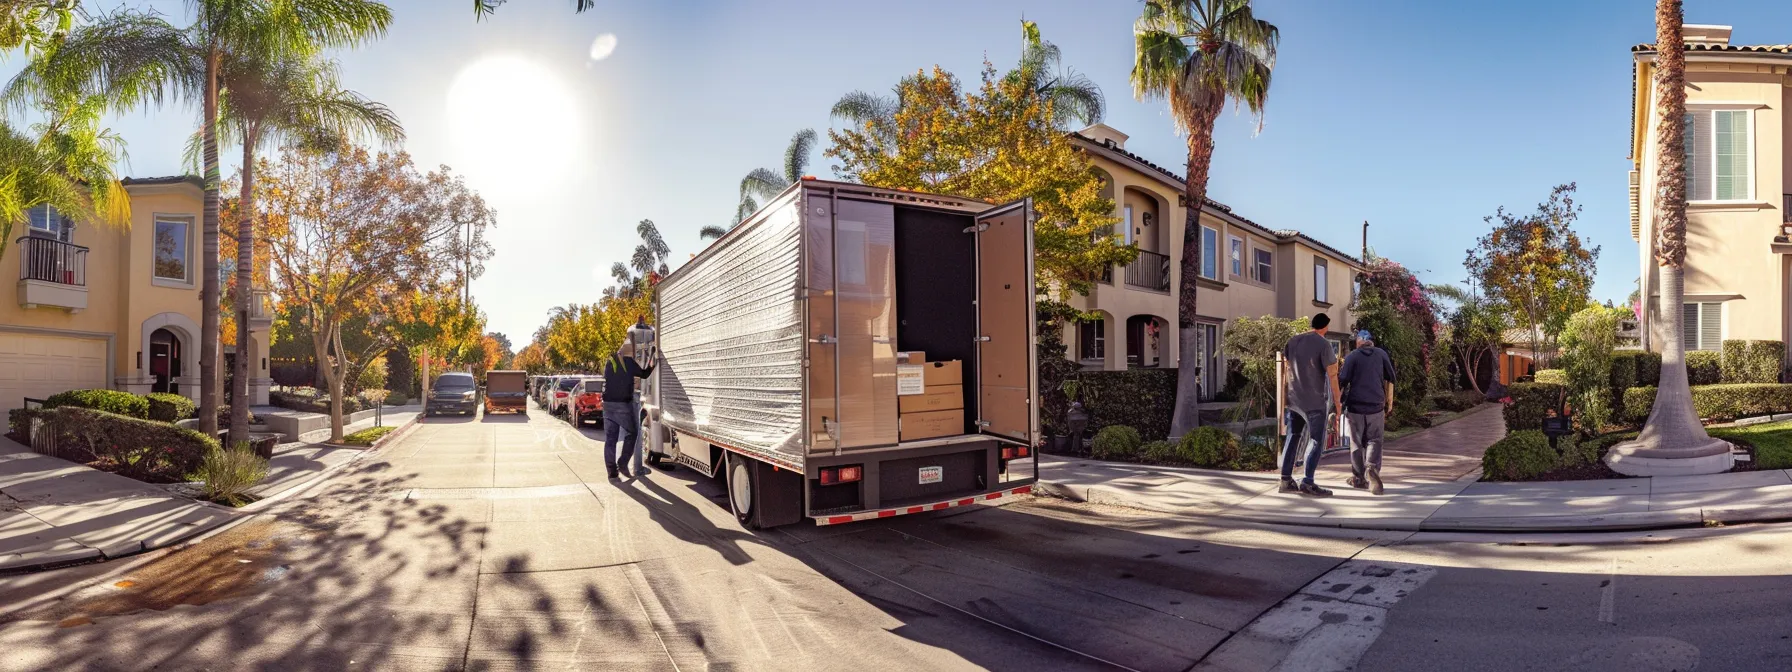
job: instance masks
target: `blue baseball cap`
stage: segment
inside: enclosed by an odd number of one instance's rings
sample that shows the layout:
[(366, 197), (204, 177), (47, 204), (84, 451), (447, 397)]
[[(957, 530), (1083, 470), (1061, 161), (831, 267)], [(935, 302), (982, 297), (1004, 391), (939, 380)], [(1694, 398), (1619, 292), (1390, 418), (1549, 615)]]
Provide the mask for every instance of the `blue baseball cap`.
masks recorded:
[(1366, 329), (1364, 330), (1359, 330), (1356, 334), (1356, 339), (1360, 341), (1372, 341), (1371, 333)]

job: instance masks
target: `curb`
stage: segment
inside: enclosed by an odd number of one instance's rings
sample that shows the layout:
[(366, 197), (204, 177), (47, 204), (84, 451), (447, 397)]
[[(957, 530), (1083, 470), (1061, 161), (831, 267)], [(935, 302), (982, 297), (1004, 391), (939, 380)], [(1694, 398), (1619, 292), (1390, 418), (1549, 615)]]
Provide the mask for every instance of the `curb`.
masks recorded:
[(1157, 513), (1265, 524), (1340, 529), (1416, 532), (1479, 532), (1502, 533), (1525, 532), (1550, 533), (1629, 531), (1682, 528), (1745, 523), (1792, 521), (1792, 511), (1783, 506), (1767, 505), (1742, 505), (1726, 507), (1693, 507), (1658, 511), (1552, 516), (1454, 517), (1393, 517), (1379, 518), (1357, 517), (1314, 517), (1277, 514), (1233, 514), (1225, 511), (1193, 513), (1178, 507), (1156, 506), (1106, 486), (1074, 486), (1041, 480), (1038, 485), (1039, 492), (1069, 500), (1129, 508)]
[(320, 471), (311, 477), (279, 492), (236, 509), (253, 513), (258, 512), (305, 491), (341, 470), (362, 460), (391, 442), (411, 433), (418, 424), (423, 414), (418, 413), (405, 423), (374, 442), (349, 459)]

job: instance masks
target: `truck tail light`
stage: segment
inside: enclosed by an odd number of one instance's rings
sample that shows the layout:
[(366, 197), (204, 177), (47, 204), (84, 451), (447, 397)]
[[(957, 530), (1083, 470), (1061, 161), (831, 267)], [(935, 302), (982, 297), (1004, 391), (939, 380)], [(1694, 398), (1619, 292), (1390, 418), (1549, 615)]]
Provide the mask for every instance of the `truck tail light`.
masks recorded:
[(1006, 460), (1010, 460), (1024, 458), (1028, 457), (1030, 453), (1030, 448), (1025, 446), (1006, 446), (1001, 449), (1001, 459)]
[(568, 396), (567, 392), (556, 391), (556, 398), (564, 398)]
[(822, 468), (819, 473), (819, 477), (821, 485), (830, 485), (848, 483), (860, 481), (862, 477), (862, 465), (849, 465), (848, 466), (828, 467)]

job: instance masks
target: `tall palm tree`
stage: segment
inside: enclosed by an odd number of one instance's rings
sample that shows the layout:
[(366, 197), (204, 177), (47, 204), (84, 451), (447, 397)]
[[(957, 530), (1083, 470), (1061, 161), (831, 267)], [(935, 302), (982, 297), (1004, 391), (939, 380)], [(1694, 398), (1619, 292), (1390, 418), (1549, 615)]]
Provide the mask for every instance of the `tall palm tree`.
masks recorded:
[[(225, 103), (222, 119), (229, 140), (241, 144), (242, 154), (239, 217), (236, 229), (237, 246), (235, 307), (238, 354), (233, 363), (231, 397), (247, 401), (251, 356), (248, 349), (255, 268), (253, 255), (255, 158), (258, 149), (290, 142), (306, 148), (329, 149), (347, 138), (364, 134), (376, 136), (389, 143), (401, 141), (405, 133), (390, 108), (340, 87), (336, 63), (311, 54), (290, 54), (274, 56), (233, 54), (224, 67)], [(229, 428), (233, 437), (247, 436), (249, 421), (248, 402), (232, 404)]]
[(704, 239), (720, 238), (757, 210), (761, 202), (770, 200), (803, 177), (818, 137), (814, 129), (802, 129), (793, 136), (786, 150), (781, 174), (774, 169), (758, 168), (751, 171), (741, 180), (736, 214), (728, 227), (709, 225), (700, 229), (699, 236)]
[(194, 22), (185, 28), (176, 28), (156, 14), (126, 11), (98, 18), (94, 23), (75, 29), (39, 68), (29, 68), (9, 85), (7, 95), (48, 87), (69, 86), (104, 97), (119, 109), (160, 102), (168, 95), (200, 99), (205, 192), (202, 231), (200, 371), (201, 375), (200, 430), (215, 434), (218, 390), (220, 264), (218, 256), (220, 178), (217, 135), (221, 96), (226, 85), (223, 71), (227, 59), (272, 59), (290, 55), (315, 54), (326, 48), (353, 46), (383, 34), (392, 19), (389, 8), (374, 0), (187, 0)]
[(1632, 475), (1715, 473), (1728, 470), (1733, 464), (1729, 443), (1708, 436), (1693, 406), (1685, 362), (1685, 346), (1681, 337), (1686, 241), (1685, 59), (1682, 0), (1658, 0), (1656, 11), (1655, 88), (1655, 189), (1652, 206), (1655, 218), (1655, 259), (1660, 268), (1661, 295), (1659, 339), (1663, 345), (1660, 382), (1649, 418), (1637, 440), (1613, 446), (1605, 460), (1614, 471)]
[(615, 262), (611, 268), (611, 276), (618, 281), (618, 286), (606, 289), (605, 298), (632, 298), (646, 291), (661, 278), (669, 273), (668, 259), (670, 255), (670, 249), (651, 219), (642, 219), (635, 230), (642, 241), (634, 250), (628, 262)]
[(1201, 255), (1198, 219), (1206, 194), (1213, 150), (1213, 130), (1218, 114), (1229, 99), (1245, 106), (1261, 122), (1280, 36), (1277, 27), (1254, 16), (1250, 0), (1147, 0), (1135, 27), (1135, 64), (1130, 77), (1138, 99), (1167, 99), (1178, 130), (1187, 134), (1188, 159), (1184, 195), (1187, 206), (1181, 261), (1178, 310), (1179, 346), (1186, 365), (1179, 367), (1176, 404), (1171, 427), (1172, 438), (1181, 436), (1198, 425), (1198, 374), (1190, 355), (1198, 351), (1198, 331), (1195, 327), (1197, 287)]

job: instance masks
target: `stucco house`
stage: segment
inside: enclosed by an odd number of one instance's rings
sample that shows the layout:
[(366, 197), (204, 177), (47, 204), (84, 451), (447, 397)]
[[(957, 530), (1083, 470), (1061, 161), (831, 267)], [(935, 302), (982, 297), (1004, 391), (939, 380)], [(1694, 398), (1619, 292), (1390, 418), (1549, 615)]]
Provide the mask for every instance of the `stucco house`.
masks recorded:
[[(1792, 280), (1791, 191), (1785, 177), (1792, 172), (1792, 152), (1786, 152), (1792, 118), (1783, 112), (1792, 101), (1792, 45), (1743, 46), (1730, 44), (1730, 26), (1685, 25), (1687, 101), (1688, 214), (1682, 340), (1687, 350), (1718, 350), (1725, 339), (1790, 340), (1792, 320), (1786, 309)], [(1633, 46), (1634, 93), (1630, 183), (1631, 232), (1638, 245), (1642, 307), (1638, 332), (1646, 349), (1661, 350), (1660, 335), (1652, 334), (1650, 324), (1659, 317), (1661, 286), (1653, 252), (1656, 230), (1652, 201), (1655, 185), (1654, 44)]]
[[(199, 365), (202, 182), (195, 176), (124, 180), (132, 214), (128, 231), (80, 221), (44, 206), (29, 210), (26, 223), (13, 227), (13, 239), (0, 259), (0, 273), (16, 273), (17, 283), (0, 283), (0, 411), (21, 407), (26, 397), (40, 399), (69, 389), (116, 389), (135, 393), (170, 392), (197, 399), (200, 388)], [(265, 404), (268, 390), (267, 343), (272, 318), (263, 306), (251, 315), (251, 398)]]
[[(1102, 123), (1071, 135), (1105, 179), (1104, 195), (1114, 199), (1124, 240), (1141, 248), (1136, 262), (1116, 268), (1086, 297), (1073, 298), (1072, 306), (1103, 316), (1100, 320), (1082, 323), (1066, 335), (1070, 357), (1093, 369), (1122, 370), (1131, 367), (1178, 367), (1177, 300), (1180, 289), (1179, 269), (1186, 217), (1183, 177), (1126, 150), (1127, 135)], [(1250, 220), (1224, 205), (1209, 199), (1201, 208), (1202, 274), (1197, 297), (1201, 350), (1194, 358), (1202, 370), (1203, 394), (1208, 398), (1223, 389), (1226, 357), (1221, 345), (1228, 322), (1239, 317), (1297, 317), (1326, 312), (1334, 322), (1333, 336), (1341, 351), (1350, 348), (1343, 331), (1353, 321), (1349, 311), (1357, 275), (1364, 269), (1361, 260), (1296, 230), (1274, 229)]]

